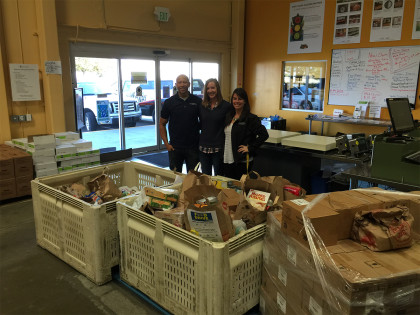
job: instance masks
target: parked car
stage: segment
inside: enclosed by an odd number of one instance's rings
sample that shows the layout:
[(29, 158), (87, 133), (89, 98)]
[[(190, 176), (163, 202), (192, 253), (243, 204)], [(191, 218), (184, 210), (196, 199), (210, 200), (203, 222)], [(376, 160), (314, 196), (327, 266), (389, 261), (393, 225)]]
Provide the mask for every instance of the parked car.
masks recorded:
[[(118, 105), (119, 99), (117, 89), (113, 87), (108, 87), (100, 85), (95, 82), (80, 82), (77, 84), (78, 88), (83, 88), (84, 112), (84, 120), (87, 131), (92, 131), (97, 130), (98, 125), (107, 125), (118, 126), (119, 120), (119, 110)], [(124, 121), (126, 127), (134, 127), (138, 121), (140, 121), (142, 117), (141, 107), (137, 103), (137, 99), (124, 95), (124, 102), (123, 106), (124, 110)]]
[[(304, 90), (297, 87), (294, 87), (287, 91), (284, 91), (283, 96), (283, 107), (290, 108), (298, 109), (313, 110), (319, 110), (320, 106), (320, 101), (316, 97), (312, 97), (311, 89), (308, 89), (307, 100), (306, 98)], [(291, 101), (290, 100), (291, 97)], [(290, 105), (291, 102), (291, 106)]]

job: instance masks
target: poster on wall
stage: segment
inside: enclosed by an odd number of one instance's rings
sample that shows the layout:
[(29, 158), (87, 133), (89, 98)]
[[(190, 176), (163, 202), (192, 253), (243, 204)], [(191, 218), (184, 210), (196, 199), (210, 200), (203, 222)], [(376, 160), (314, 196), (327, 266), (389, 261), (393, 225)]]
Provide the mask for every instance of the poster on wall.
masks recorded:
[(294, 2), (290, 4), (288, 47), (288, 54), (307, 53), (321, 52), (322, 48), (324, 17), (324, 12), (325, 4), (324, 0), (308, 0), (304, 1)]
[(413, 22), (413, 26), (412, 39), (420, 39), (420, 0), (416, 0), (415, 6), (415, 10)]
[(364, 0), (357, 1), (351, 0), (337, 0), (336, 5), (336, 14), (334, 32), (334, 37), (333, 44), (341, 44), (360, 43), (361, 29), (362, 24), (363, 8)]
[(37, 64), (9, 64), (11, 84), (12, 96), (12, 101), (32, 101), (41, 100), (40, 88), (39, 77), (39, 68)]
[(390, 41), (397, 40), (401, 40), (401, 34), (403, 21), (404, 3), (405, 0), (374, 0), (373, 3), (372, 16), (372, 20), (370, 38), (370, 42)]

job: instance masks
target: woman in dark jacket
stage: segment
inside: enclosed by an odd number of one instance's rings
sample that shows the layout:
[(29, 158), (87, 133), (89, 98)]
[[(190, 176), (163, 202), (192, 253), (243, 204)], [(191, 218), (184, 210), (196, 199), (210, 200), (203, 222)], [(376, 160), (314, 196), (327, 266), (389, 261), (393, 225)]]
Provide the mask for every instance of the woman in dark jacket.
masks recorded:
[[(232, 92), (231, 103), (235, 109), (226, 116), (225, 129), (224, 164), (224, 176), (238, 180), (243, 174), (247, 174), (252, 168), (253, 160), (257, 150), (269, 137), (267, 131), (258, 117), (250, 112), (250, 107), (246, 91), (242, 88), (237, 88)], [(247, 154), (249, 157), (247, 160)]]
[(214, 167), (214, 175), (222, 175), (223, 163), (224, 126), (227, 113), (233, 110), (232, 105), (223, 99), (219, 83), (217, 80), (212, 78), (207, 80), (204, 87), (204, 96), (202, 104), (199, 108), (200, 115), (201, 129), (199, 144), (199, 155), (202, 171), (204, 174), (212, 175), (212, 170)]

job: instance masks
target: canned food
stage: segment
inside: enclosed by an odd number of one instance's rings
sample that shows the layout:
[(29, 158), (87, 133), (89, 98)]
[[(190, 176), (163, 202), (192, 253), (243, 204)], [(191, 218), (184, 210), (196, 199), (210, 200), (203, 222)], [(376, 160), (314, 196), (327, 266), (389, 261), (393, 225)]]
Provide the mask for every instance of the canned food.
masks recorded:
[(217, 203), (218, 201), (217, 197), (213, 196), (208, 196), (210, 197), (200, 199), (196, 201), (197, 204), (206, 205), (212, 205)]

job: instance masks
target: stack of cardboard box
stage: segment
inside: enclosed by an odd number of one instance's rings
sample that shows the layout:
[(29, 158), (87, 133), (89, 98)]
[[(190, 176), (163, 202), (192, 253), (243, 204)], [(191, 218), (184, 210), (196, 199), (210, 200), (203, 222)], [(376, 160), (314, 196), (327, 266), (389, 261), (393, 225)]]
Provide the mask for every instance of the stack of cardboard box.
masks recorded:
[[(264, 263), (260, 307), (263, 314), (366, 314), (371, 312), (386, 313), (414, 313), (420, 310), (420, 241), (416, 233), (420, 233), (420, 196), (414, 194), (392, 193), (369, 189), (308, 196), (306, 198), (283, 202), (283, 212), (269, 213), (267, 234), (264, 244)], [(408, 206), (416, 222), (413, 226), (414, 243), (411, 247), (385, 252), (374, 252), (350, 239), (350, 232), (354, 215), (358, 211), (369, 209), (382, 209), (394, 206), (398, 204)]]
[(56, 159), (58, 163), (58, 172), (61, 173), (84, 168), (91, 166), (100, 165), (100, 154), (99, 150), (92, 150), (92, 142), (80, 138), (78, 133), (72, 132), (63, 132), (61, 133), (55, 133), (56, 138), (59, 143), (56, 148)]
[(37, 177), (41, 177), (45, 176), (58, 174), (56, 161), (55, 158), (55, 154), (56, 140), (54, 135), (43, 135), (37, 136), (29, 137), (26, 150), (28, 153), (32, 155), (36, 176)]
[(3, 200), (32, 194), (31, 193), (31, 185), (30, 183), (33, 178), (33, 172), (32, 157), (21, 150), (2, 144), (0, 146), (0, 200)]

